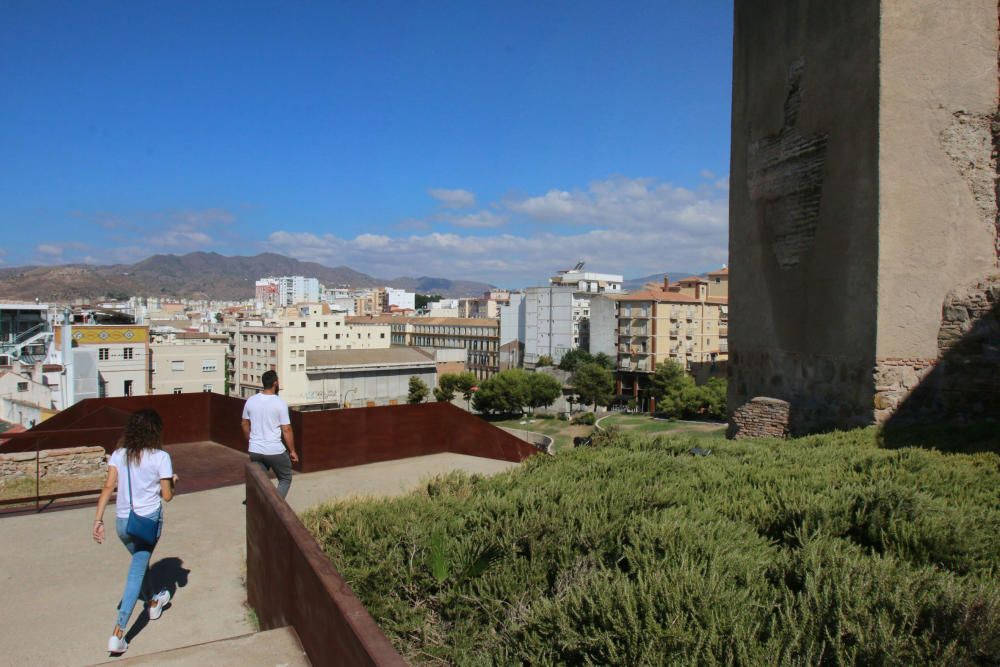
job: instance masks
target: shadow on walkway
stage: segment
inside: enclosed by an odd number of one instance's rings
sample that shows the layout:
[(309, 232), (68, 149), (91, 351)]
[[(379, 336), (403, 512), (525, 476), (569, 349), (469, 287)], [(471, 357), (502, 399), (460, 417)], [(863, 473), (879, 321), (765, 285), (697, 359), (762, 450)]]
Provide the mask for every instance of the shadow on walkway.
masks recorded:
[[(170, 592), (171, 600), (164, 608), (164, 614), (173, 606), (177, 590), (187, 585), (190, 570), (183, 567), (183, 560), (177, 557), (167, 557), (157, 561), (151, 566), (147, 575), (149, 582), (149, 590), (154, 591), (160, 591), (165, 589)], [(125, 636), (126, 641), (130, 642), (139, 635), (149, 622), (148, 608), (144, 608)]]

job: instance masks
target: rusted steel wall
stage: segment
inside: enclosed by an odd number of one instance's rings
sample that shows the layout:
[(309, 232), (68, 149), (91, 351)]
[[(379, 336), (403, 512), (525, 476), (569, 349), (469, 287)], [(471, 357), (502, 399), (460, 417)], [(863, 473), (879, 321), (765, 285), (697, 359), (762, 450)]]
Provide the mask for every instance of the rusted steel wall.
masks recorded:
[(243, 452), (247, 451), (247, 443), (243, 435), (241, 424), (242, 412), (246, 400), (233, 397), (228, 397), (212, 393), (204, 395), (209, 397), (210, 405), (210, 426), (208, 439), (236, 450)]
[(256, 611), (262, 630), (292, 625), (313, 665), (358, 665), (401, 666), (407, 664), (397, 652), (319, 546), (258, 466), (246, 464), (246, 483), (247, 594), (249, 604)]
[(438, 453), (451, 452), (511, 461), (520, 461), (539, 451), (535, 447), (446, 402), (420, 404), (347, 409), (293, 414), (292, 423), (299, 446), (301, 470), (307, 472)]
[[(438, 403), (333, 410), (318, 412), (291, 412), (291, 420), (300, 457), (296, 470), (309, 472), (438, 453), (450, 452), (510, 461), (520, 461), (539, 451), (533, 446), (448, 403)], [(130, 413), (150, 407), (159, 412), (164, 422), (164, 444), (213, 441), (243, 453), (247, 448), (240, 424), (244, 400), (210, 393), (96, 399), (88, 399), (58, 414), (4, 446), (4, 452), (34, 450), (33, 436), (45, 434), (44, 448), (55, 448), (94, 444), (113, 452)], [(95, 429), (91, 439), (81, 440), (79, 429)]]

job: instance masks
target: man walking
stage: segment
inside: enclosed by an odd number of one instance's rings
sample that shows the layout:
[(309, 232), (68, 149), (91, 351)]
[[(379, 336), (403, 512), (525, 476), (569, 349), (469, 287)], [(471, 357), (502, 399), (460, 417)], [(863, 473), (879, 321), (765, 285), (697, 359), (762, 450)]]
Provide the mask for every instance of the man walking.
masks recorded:
[(251, 461), (255, 462), (266, 470), (273, 470), (278, 478), (278, 491), (282, 497), (286, 496), (290, 487), (292, 478), (292, 463), (297, 463), (299, 459), (295, 449), (294, 435), (290, 422), (287, 404), (278, 396), (279, 386), (277, 373), (273, 370), (268, 370), (262, 376), (263, 391), (251, 397), (246, 401), (242, 417), (242, 429), (249, 443), (249, 453)]

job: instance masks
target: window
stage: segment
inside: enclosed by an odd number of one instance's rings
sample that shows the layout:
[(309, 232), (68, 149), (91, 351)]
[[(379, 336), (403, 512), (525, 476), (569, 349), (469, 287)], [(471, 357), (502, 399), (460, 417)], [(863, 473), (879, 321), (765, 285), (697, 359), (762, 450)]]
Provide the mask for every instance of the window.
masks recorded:
[(213, 385), (211, 384), (203, 384), (202, 392), (207, 393), (211, 393), (213, 390)]
[(380, 334), (380, 338), (384, 339), (386, 334), (382, 333)]
[(123, 359), (128, 360), (133, 359), (133, 348), (128, 347), (123, 349)]
[(324, 333), (323, 336), (323, 340), (327, 340), (328, 338), (328, 334)]
[(99, 348), (98, 352), (98, 356), (99, 360), (109, 360), (109, 348)]
[(171, 370), (175, 372), (180, 372), (184, 371), (185, 365), (184, 360), (171, 360)]
[(338, 341), (341, 337), (341, 335), (340, 333), (336, 333), (335, 336), (335, 337)]
[(178, 387), (174, 387), (172, 391), (174, 395), (181, 394), (182, 392), (182, 388)]
[(202, 363), (202, 372), (215, 372), (217, 369), (217, 365), (216, 360), (212, 359), (205, 359)]
[(315, 324), (315, 327), (320, 329), (321, 323), (317, 321)]
[(323, 327), (326, 328), (327, 328), (329, 323), (326, 321), (323, 322)]
[(20, 392), (27, 392), (29, 387), (28, 382), (18, 382), (17, 385), (17, 391)]
[(123, 387), (123, 396), (133, 396), (133, 380), (124, 380)]
[(307, 323), (304, 321), (300, 323), (300, 327), (303, 328), (305, 328)]

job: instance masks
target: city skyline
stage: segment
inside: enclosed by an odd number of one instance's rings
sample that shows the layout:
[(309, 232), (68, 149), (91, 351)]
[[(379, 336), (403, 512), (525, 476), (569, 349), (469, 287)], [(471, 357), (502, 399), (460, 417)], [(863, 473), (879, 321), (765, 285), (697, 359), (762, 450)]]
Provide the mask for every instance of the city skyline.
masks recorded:
[(168, 14), (145, 5), (7, 7), (0, 31), (9, 58), (0, 64), (0, 83), (10, 96), (0, 134), (8, 158), (0, 168), (0, 224), (10, 231), (0, 242), (0, 266), (81, 262), (132, 263), (153, 254), (201, 250), (241, 256), (271, 251), (330, 266), (345, 265), (374, 276), (429, 275), (511, 285), (538, 283), (556, 269), (584, 260), (596, 270), (627, 270), (630, 278), (672, 269), (711, 271), (727, 261), (731, 22), (728, 3), (609, 6), (597, 4), (539, 8), (523, 5), (436, 8), (402, 5), (341, 9), (300, 7), (285, 11), (254, 4), (237, 15), (218, 6), (180, 8)]

